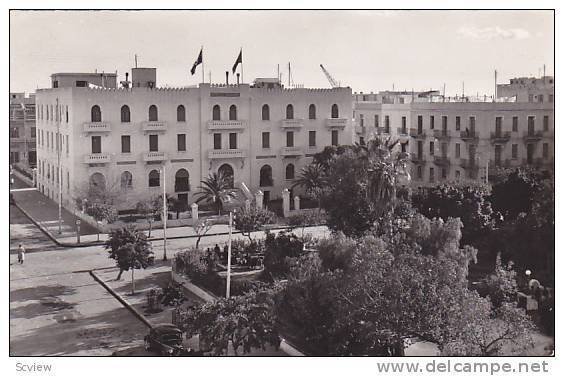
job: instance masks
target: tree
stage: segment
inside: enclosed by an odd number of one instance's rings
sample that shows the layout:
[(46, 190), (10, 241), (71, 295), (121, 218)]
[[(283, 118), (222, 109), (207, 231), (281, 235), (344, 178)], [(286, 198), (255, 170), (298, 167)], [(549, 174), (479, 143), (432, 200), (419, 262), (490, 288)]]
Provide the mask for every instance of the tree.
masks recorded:
[(257, 207), (256, 205), (252, 205), (248, 208), (244, 207), (235, 211), (234, 220), (234, 227), (238, 230), (245, 236), (249, 238), (250, 242), (253, 243), (251, 235), (252, 232), (261, 230), (265, 224), (275, 223), (275, 214), (268, 209)]
[(219, 216), (225, 203), (235, 198), (236, 197), (233, 189), (231, 188), (232, 182), (230, 178), (225, 176), (221, 173), (214, 173), (209, 175), (206, 179), (201, 181), (200, 191), (195, 193), (195, 196), (200, 196), (196, 199), (196, 203), (205, 202), (211, 202), (216, 208)]
[(123, 272), (131, 269), (132, 289), (132, 295), (135, 291), (134, 270), (143, 268), (144, 269), (149, 266), (153, 253), (151, 250), (151, 245), (146, 236), (143, 232), (139, 231), (132, 226), (128, 226), (117, 229), (111, 231), (108, 239), (105, 244), (105, 248), (109, 253), (109, 258), (114, 259), (119, 269), (119, 273), (116, 280), (120, 279)]
[(153, 221), (157, 219), (157, 216), (162, 216), (163, 208), (162, 196), (157, 196), (147, 200), (143, 200), (138, 202), (136, 206), (136, 210), (145, 217), (145, 218), (149, 223), (149, 230), (148, 237), (152, 237), (151, 236)]
[(276, 326), (273, 298), (277, 287), (275, 287), (250, 291), (243, 295), (229, 298), (221, 298), (212, 303), (207, 303), (194, 308), (188, 309), (182, 317), (182, 321), (179, 325), (189, 338), (198, 334), (201, 342), (208, 344), (214, 355), (221, 355), (227, 353), (230, 341), (237, 356), (242, 349), (242, 353), (248, 353), (253, 349), (265, 349), (267, 344), (278, 348), (280, 340)]
[(176, 219), (179, 219), (179, 216), (181, 212), (185, 212), (188, 208), (186, 201), (180, 200), (177, 198), (173, 196), (168, 197), (170, 196), (167, 195), (167, 201), (169, 210), (172, 211), (176, 212)]
[(318, 207), (321, 208), (321, 199), (326, 188), (326, 182), (321, 165), (315, 163), (311, 163), (303, 168), (291, 188), (298, 187), (302, 187), (305, 191), (306, 194), (318, 201)]
[(213, 224), (211, 220), (209, 219), (198, 219), (200, 220), (194, 222), (192, 226), (194, 231), (197, 235), (197, 239), (195, 247), (197, 249), (199, 249), (199, 244), (201, 240), (202, 237), (212, 228)]
[(86, 207), (86, 213), (91, 216), (97, 221), (106, 221), (107, 223), (111, 223), (118, 219), (117, 210), (113, 205), (102, 203), (95, 203)]
[(288, 274), (290, 272), (291, 266), (289, 259), (294, 259), (300, 256), (303, 252), (304, 243), (293, 233), (282, 231), (275, 235), (275, 234), (268, 232), (265, 241), (264, 275), (272, 280), (279, 278), (285, 278)]

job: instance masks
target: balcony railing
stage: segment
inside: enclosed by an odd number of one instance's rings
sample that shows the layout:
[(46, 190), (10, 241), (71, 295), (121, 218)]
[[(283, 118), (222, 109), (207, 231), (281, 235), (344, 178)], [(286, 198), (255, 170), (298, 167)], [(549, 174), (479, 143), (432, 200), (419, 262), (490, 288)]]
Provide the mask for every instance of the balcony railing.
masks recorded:
[(419, 131), (417, 128), (410, 128), (409, 132), (411, 137), (420, 138), (425, 138), (426, 136), (426, 131), (423, 129)]
[(280, 154), (283, 156), (298, 156), (303, 155), (303, 149), (300, 147), (282, 147), (280, 150)]
[(377, 126), (376, 131), (378, 135), (385, 134), (390, 134), (391, 130), (389, 127), (378, 127)]
[(168, 155), (164, 152), (158, 151), (151, 151), (149, 152), (145, 152), (143, 155), (143, 159), (145, 162), (162, 161), (166, 160)]
[(330, 118), (326, 119), (326, 126), (330, 128), (345, 128), (348, 123), (348, 119), (346, 118)]
[(409, 135), (409, 129), (405, 127), (398, 127), (397, 130), (398, 135), (402, 136), (406, 136)]
[(523, 139), (528, 142), (533, 141), (537, 141), (541, 140), (543, 136), (543, 132), (541, 131), (527, 131), (523, 133)]
[(245, 127), (245, 122), (240, 120), (213, 120), (208, 122), (208, 129), (211, 130), (235, 130), (244, 129)]
[(143, 131), (148, 132), (152, 132), (159, 131), (163, 132), (167, 130), (167, 123), (163, 121), (147, 121), (142, 123), (142, 127)]
[(460, 131), (460, 138), (464, 141), (477, 141), (479, 138), (479, 132), (473, 131), (469, 131), (463, 130), (465, 131)]
[(208, 152), (208, 158), (211, 159), (221, 159), (238, 158), (242, 158), (246, 157), (246, 151), (241, 149), (228, 149), (226, 150), (222, 149), (220, 150), (212, 150)]
[(85, 122), (87, 123), (83, 123), (83, 131), (86, 132), (90, 133), (101, 132), (110, 132), (111, 130), (111, 123), (107, 122)]
[(412, 162), (417, 163), (424, 163), (426, 162), (425, 157), (423, 154), (413, 153), (411, 153), (410, 156)]
[(433, 159), (435, 164), (441, 166), (449, 166), (450, 164), (450, 160), (448, 157), (444, 156), (434, 156)]
[(511, 137), (511, 132), (505, 131), (507, 132), (491, 132), (490, 138), (492, 143), (503, 143), (508, 142)]
[(446, 139), (450, 138), (450, 131), (448, 130), (434, 130), (433, 132), (433, 136), (438, 139)]
[(120, 162), (124, 162), (128, 161), (128, 162), (137, 160), (137, 155), (136, 155), (132, 153), (116, 153), (115, 157), (116, 161)]
[(107, 163), (111, 162), (111, 157), (109, 153), (91, 153), (93, 154), (88, 154), (84, 156), (84, 163), (90, 164), (101, 163)]
[(299, 128), (303, 127), (303, 119), (284, 119), (282, 120), (281, 121), (281, 127), (284, 128)]

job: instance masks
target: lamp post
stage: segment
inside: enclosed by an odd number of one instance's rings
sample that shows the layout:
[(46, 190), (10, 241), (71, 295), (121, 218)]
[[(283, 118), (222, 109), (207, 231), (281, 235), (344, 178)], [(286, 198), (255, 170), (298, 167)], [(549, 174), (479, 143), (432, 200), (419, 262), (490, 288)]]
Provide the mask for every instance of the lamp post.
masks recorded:
[(167, 210), (166, 187), (166, 167), (164, 164), (162, 168), (163, 176), (163, 261), (167, 261), (167, 242), (166, 233), (168, 214)]
[(226, 286), (226, 298), (230, 298), (231, 271), (231, 247), (232, 243), (231, 239), (232, 235), (232, 225), (233, 215), (231, 211), (230, 210), (229, 217), (229, 229), (228, 246), (227, 265)]

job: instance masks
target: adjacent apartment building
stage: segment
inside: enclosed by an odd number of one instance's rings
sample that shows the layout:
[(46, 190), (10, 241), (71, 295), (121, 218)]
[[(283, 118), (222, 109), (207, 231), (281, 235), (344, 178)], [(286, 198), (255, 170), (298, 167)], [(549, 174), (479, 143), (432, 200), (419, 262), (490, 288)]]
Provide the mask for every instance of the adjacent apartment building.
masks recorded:
[(232, 177), (233, 187), (255, 192), (262, 189), (265, 201), (280, 197), (283, 189), (291, 187), (301, 168), (311, 161), (311, 156), (328, 145), (349, 144), (353, 141), (351, 88), (324, 89), (284, 88), (277, 79), (256, 79), (253, 84), (205, 84), (184, 88), (158, 88), (155, 68), (132, 68), (131, 82), (126, 81), (124, 87), (117, 87), (115, 74), (52, 74), (52, 88), (37, 90), (38, 173), (37, 178), (39, 191), (58, 202), (61, 189), (63, 204), (69, 207), (92, 186), (117, 193), (119, 210), (133, 208), (138, 201), (160, 195), (166, 182), (166, 193), (188, 204), (192, 203), (201, 180), (218, 171)]
[(36, 167), (36, 150), (35, 97), (33, 93), (28, 96), (23, 93), (10, 93), (10, 115), (9, 119), (10, 149), (10, 164), (26, 169)]
[(554, 77), (514, 78), (509, 84), (497, 85), (497, 97), (454, 97), (446, 98), (437, 91), (417, 92), (384, 91), (377, 94), (353, 94), (354, 140), (361, 143), (374, 135), (389, 136), (400, 141), (402, 150), (411, 155), (411, 174), (413, 183), (420, 186), (433, 185), (442, 181), (485, 181), (488, 174), (498, 167), (514, 167), (528, 165), (540, 169), (554, 169)]

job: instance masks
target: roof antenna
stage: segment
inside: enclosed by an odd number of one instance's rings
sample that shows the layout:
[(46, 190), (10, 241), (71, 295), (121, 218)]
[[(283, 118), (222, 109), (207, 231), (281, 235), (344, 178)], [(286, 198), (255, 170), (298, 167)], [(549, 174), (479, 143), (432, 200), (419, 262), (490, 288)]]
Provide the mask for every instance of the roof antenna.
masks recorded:
[(137, 59), (137, 54), (134, 55), (135, 59), (135, 68), (139, 67), (138, 66)]

